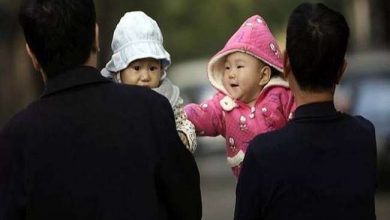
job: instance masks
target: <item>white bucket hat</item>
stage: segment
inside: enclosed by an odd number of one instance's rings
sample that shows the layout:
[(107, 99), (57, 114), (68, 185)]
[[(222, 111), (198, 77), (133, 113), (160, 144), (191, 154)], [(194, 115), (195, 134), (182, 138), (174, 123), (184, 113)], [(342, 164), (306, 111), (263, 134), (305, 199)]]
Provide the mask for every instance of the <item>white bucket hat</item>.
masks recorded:
[(163, 37), (160, 29), (156, 21), (151, 18), (141, 11), (136, 11), (132, 12), (127, 12), (120, 20), (115, 29), (111, 46), (112, 48), (113, 54), (110, 61), (106, 65), (101, 72), (104, 77), (115, 78), (114, 74), (126, 68), (129, 64), (135, 60), (145, 58), (153, 58), (161, 61), (164, 72), (161, 78), (165, 78), (166, 74), (165, 72), (171, 63), (170, 54), (163, 48)]

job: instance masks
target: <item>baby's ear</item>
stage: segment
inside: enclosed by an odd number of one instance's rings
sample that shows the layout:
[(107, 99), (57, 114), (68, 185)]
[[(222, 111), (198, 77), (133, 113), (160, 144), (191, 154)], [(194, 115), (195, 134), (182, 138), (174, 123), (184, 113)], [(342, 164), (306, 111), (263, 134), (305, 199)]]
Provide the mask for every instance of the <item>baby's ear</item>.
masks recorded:
[(260, 78), (259, 85), (261, 86), (265, 86), (269, 81), (271, 77), (271, 68), (267, 65), (263, 66), (260, 70), (260, 75), (261, 73)]

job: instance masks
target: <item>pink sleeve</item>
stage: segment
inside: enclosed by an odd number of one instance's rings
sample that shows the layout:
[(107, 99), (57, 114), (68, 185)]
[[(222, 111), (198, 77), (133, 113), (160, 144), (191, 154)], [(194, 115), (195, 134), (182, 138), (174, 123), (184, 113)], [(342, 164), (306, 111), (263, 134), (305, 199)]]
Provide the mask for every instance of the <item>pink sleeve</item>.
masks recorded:
[(191, 103), (183, 107), (185, 111), (189, 120), (194, 124), (197, 135), (202, 136), (216, 136), (222, 134), (224, 134), (223, 117), (222, 109), (219, 103), (219, 101), (225, 96), (221, 93), (217, 93), (213, 98), (203, 102), (201, 104), (197, 104)]
[(291, 119), (292, 115), (296, 108), (296, 104), (294, 98), (294, 97), (290, 89), (286, 89), (282, 96), (283, 111), (285, 116), (287, 120)]

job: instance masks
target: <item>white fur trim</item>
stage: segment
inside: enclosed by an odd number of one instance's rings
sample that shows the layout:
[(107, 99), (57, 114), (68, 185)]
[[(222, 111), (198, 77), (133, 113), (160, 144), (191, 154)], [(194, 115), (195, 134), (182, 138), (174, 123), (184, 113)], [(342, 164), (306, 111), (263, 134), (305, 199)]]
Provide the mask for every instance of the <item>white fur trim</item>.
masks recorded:
[(289, 85), (287, 81), (281, 77), (272, 77), (266, 85), (264, 86), (263, 90), (269, 87), (277, 86), (281, 86), (287, 88), (289, 88)]
[(235, 167), (241, 164), (241, 163), (244, 159), (245, 155), (243, 151), (241, 149), (235, 156), (231, 157), (227, 157), (227, 163), (228, 163), (230, 167)]
[(221, 70), (217, 70), (218, 66), (217, 64), (218, 62), (222, 62), (222, 58), (228, 54), (226, 53), (222, 54), (220, 54), (215, 56), (211, 58), (208, 64), (207, 71), (208, 78), (211, 84), (218, 90), (224, 93), (224, 94), (228, 94), (224, 87), (222, 82), (223, 78), (223, 69)]

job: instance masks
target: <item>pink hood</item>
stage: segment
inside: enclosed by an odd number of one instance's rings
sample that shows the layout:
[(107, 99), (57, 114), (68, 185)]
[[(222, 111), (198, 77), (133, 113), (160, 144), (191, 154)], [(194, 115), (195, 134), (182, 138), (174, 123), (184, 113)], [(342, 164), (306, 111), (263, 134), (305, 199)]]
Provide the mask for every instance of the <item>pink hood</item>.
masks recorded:
[(218, 90), (226, 94), (227, 93), (222, 83), (224, 67), (224, 60), (227, 55), (237, 51), (247, 53), (257, 58), (278, 70), (282, 72), (283, 70), (283, 62), (282, 55), (275, 39), (263, 18), (258, 15), (254, 15), (245, 21), (233, 36), (229, 39), (224, 48), (211, 58), (208, 64), (208, 77), (212, 85)]

